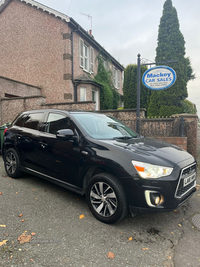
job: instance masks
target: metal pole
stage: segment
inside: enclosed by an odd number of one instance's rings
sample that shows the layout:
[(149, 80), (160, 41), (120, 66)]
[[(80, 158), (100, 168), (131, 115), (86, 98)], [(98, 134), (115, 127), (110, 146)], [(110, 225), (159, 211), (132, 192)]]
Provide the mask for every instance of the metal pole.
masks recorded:
[(140, 131), (140, 79), (141, 73), (140, 58), (140, 54), (136, 55), (138, 56), (137, 63), (137, 115), (136, 113), (137, 119), (136, 131), (139, 135)]
[(183, 114), (181, 117), (181, 137), (184, 137), (184, 123)]

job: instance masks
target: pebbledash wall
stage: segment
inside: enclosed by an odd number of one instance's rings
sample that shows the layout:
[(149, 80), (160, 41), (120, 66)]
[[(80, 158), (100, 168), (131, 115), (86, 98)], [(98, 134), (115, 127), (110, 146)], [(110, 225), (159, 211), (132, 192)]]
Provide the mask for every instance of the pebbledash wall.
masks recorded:
[[(45, 97), (37, 95), (35, 96), (24, 97), (12, 98), (1, 98), (0, 100), (1, 116), (0, 120), (2, 124), (8, 123), (13, 121), (17, 114), (23, 111), (34, 109), (42, 109), (49, 108), (71, 110), (80, 110), (95, 111), (95, 101), (75, 102), (63, 103), (49, 104), (45, 102)], [(185, 133), (185, 137), (175, 136), (164, 136), (163, 134), (160, 136), (153, 134), (149, 136), (155, 138), (174, 144), (186, 150), (196, 158), (197, 154), (197, 125), (198, 119), (197, 115), (189, 114), (181, 114), (175, 116), (174, 121), (179, 120), (181, 115), (183, 115), (184, 121)], [(128, 110), (117, 110), (97, 111), (99, 112), (108, 114), (113, 116), (123, 121), (129, 120), (130, 121), (135, 121), (136, 117), (136, 109), (132, 109)], [(140, 115), (150, 126), (156, 119), (145, 119), (145, 109), (140, 109)], [(168, 118), (161, 118), (162, 122), (169, 120)], [(167, 127), (167, 122), (161, 127)]]

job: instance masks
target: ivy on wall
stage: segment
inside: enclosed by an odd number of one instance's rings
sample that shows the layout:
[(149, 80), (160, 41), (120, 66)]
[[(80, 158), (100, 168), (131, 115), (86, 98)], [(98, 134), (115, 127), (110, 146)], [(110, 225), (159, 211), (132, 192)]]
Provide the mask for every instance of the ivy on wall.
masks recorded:
[(118, 108), (120, 97), (119, 93), (116, 91), (112, 81), (112, 73), (110, 70), (106, 70), (105, 66), (104, 65), (103, 57), (100, 55), (99, 55), (96, 60), (98, 60), (98, 71), (96, 76), (95, 77), (95, 81), (101, 84), (100, 101), (100, 108), (101, 110), (116, 109)]

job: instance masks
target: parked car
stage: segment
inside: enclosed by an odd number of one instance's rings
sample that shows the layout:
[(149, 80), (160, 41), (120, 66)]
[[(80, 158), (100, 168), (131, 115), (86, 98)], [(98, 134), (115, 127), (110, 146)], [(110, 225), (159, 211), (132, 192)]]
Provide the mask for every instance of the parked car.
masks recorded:
[(96, 218), (105, 223), (114, 223), (123, 219), (129, 211), (133, 214), (151, 212), (161, 212), (173, 210), (190, 198), (196, 189), (196, 160), (184, 150), (174, 145), (141, 136), (121, 122), (113, 117), (98, 113), (49, 109), (47, 110), (36, 110), (24, 112), (18, 115), (9, 128), (5, 130), (3, 148), (3, 157), (6, 171), (9, 177), (16, 178), (21, 177), (23, 172), (31, 173), (82, 195), (86, 194), (87, 203), (91, 211)]

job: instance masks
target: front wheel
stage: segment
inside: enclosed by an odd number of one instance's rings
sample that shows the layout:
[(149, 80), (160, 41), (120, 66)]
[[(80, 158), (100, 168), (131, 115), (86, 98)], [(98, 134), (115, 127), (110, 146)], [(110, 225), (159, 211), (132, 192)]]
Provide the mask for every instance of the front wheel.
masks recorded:
[(19, 178), (22, 174), (20, 169), (19, 158), (17, 153), (15, 149), (11, 148), (9, 148), (6, 152), (4, 156), (4, 164), (6, 172), (9, 177), (15, 178)]
[(110, 224), (115, 223), (123, 219), (127, 214), (127, 203), (125, 194), (122, 186), (118, 179), (112, 175), (105, 173), (94, 175), (89, 182), (86, 195), (89, 208), (95, 217), (99, 220), (105, 223)]

